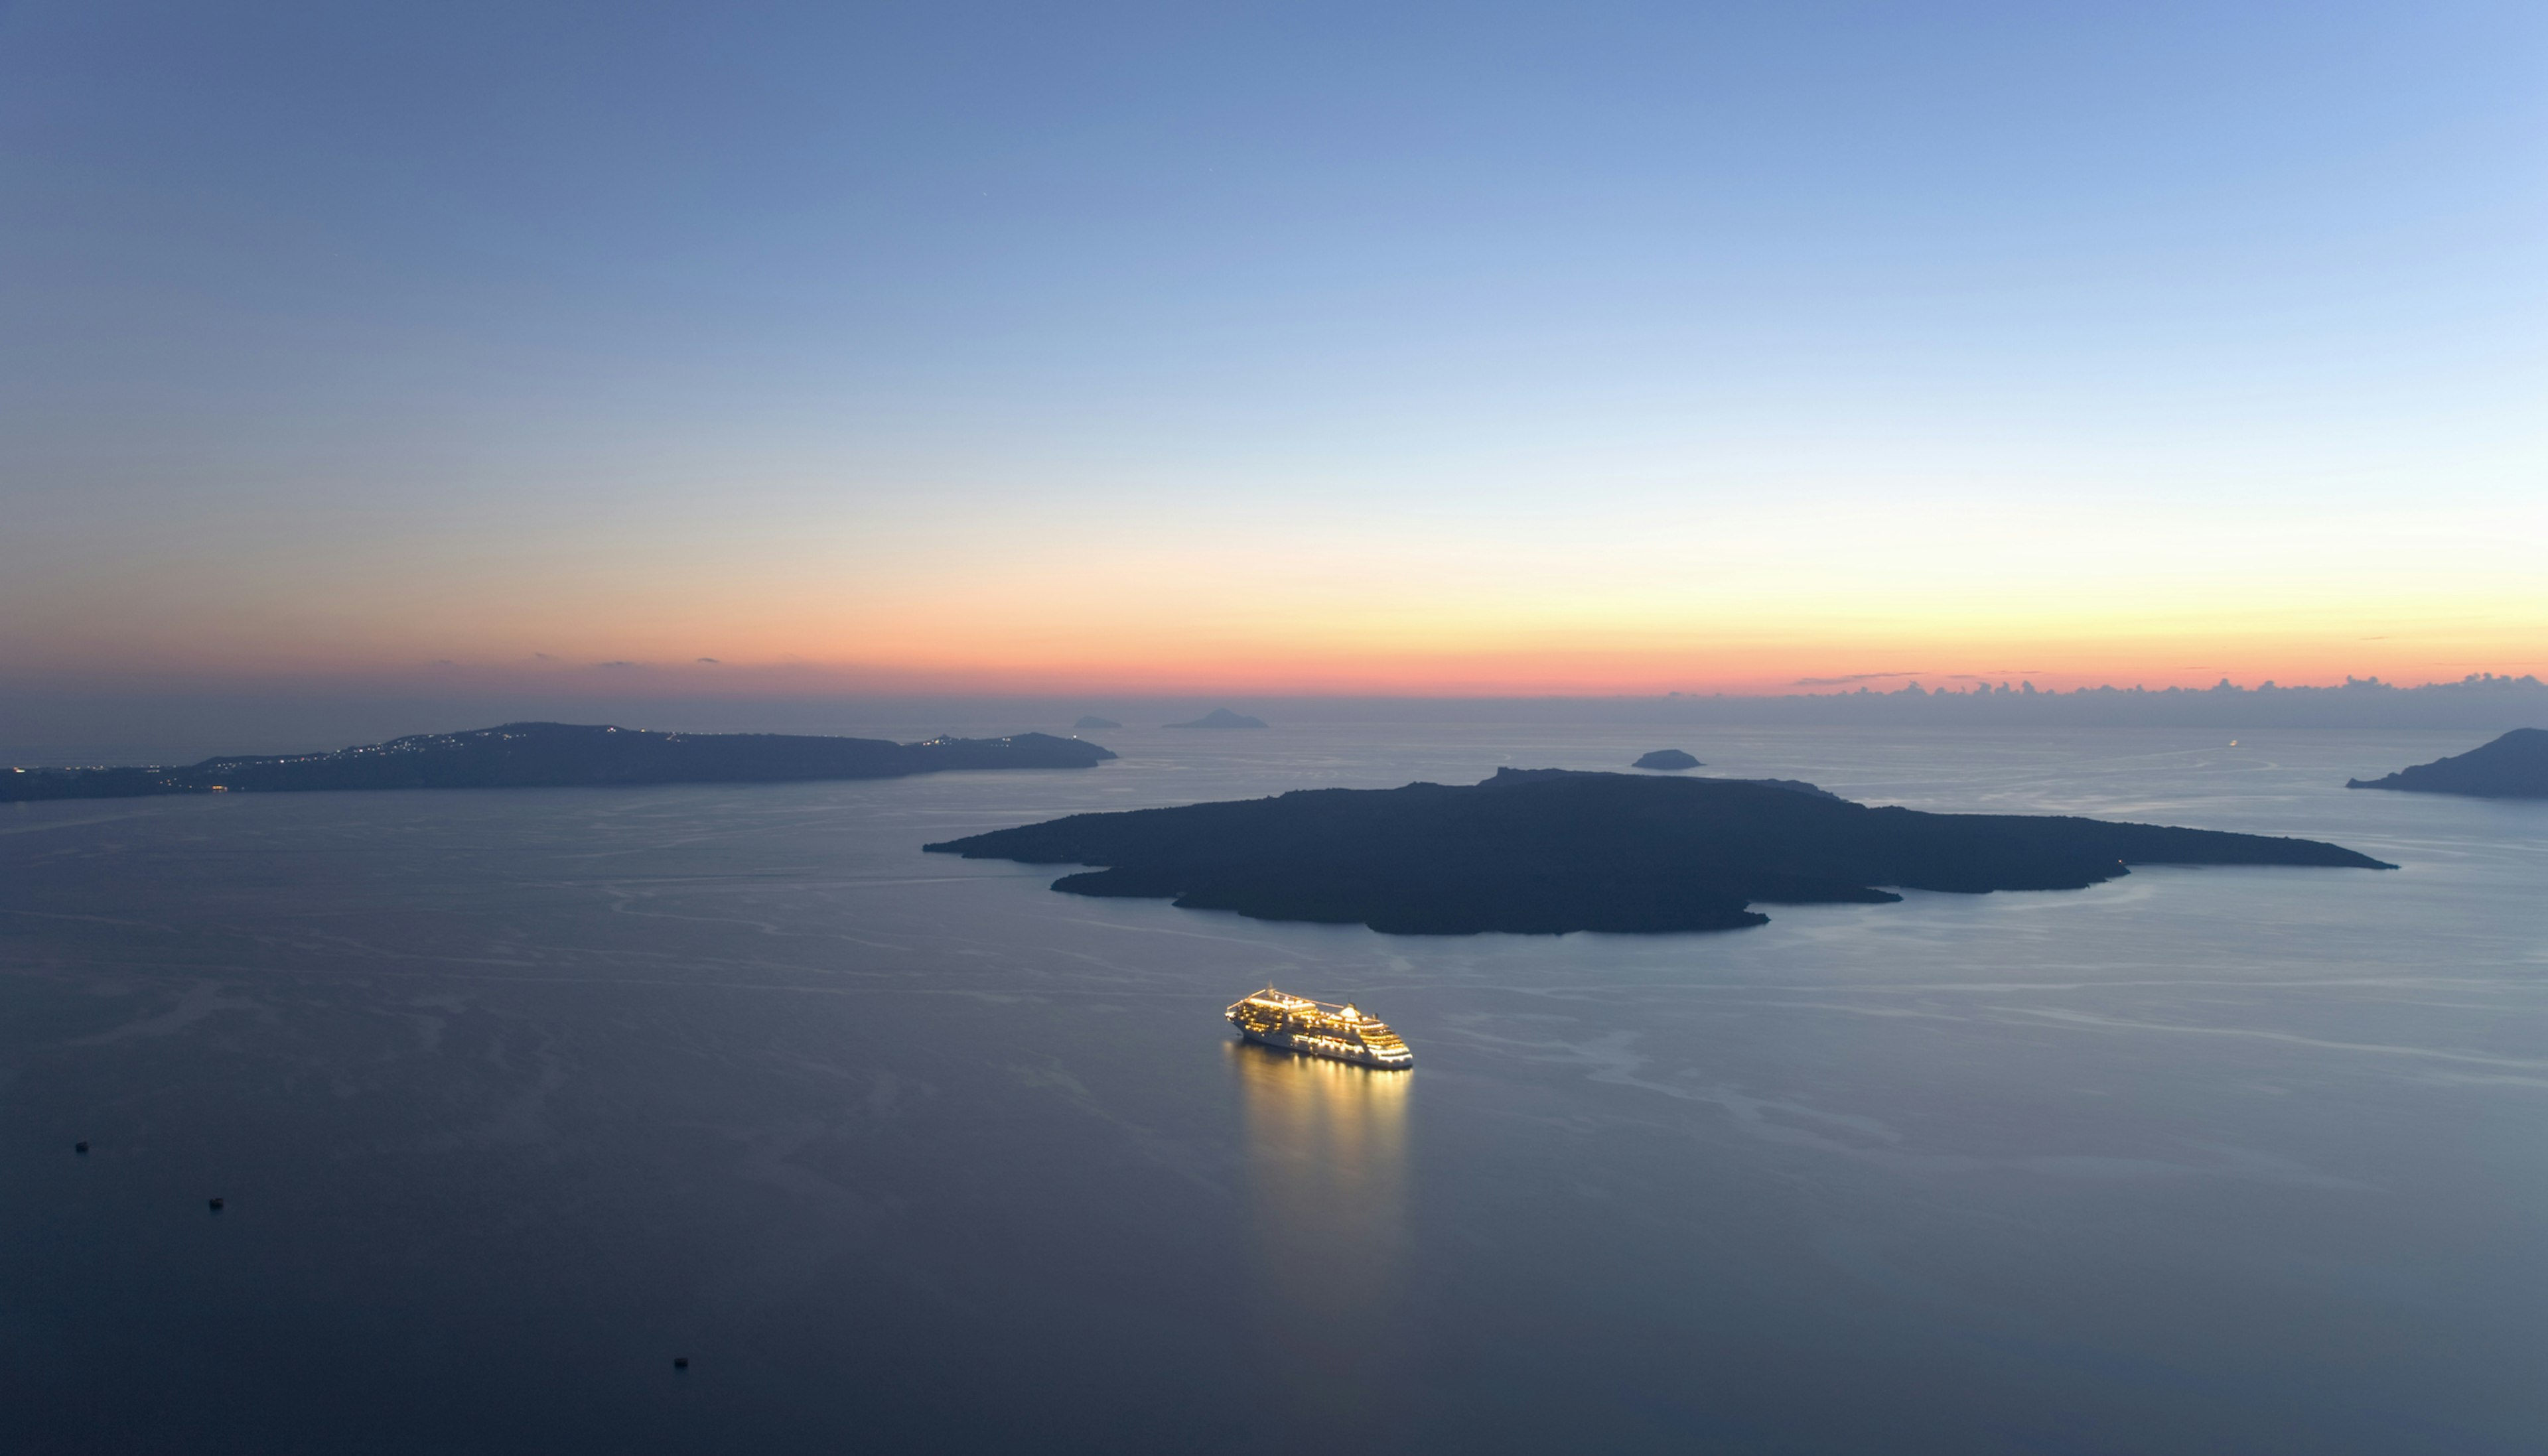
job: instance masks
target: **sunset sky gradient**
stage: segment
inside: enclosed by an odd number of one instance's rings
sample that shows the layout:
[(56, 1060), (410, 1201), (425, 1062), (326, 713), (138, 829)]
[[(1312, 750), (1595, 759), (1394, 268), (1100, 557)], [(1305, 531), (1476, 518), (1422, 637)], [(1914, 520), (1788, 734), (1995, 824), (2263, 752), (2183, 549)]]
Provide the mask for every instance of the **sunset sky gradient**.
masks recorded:
[(361, 7), (87, 1), (0, 7), (0, 684), (646, 682), (648, 692), (1216, 690), (1379, 693), (1779, 691), (1870, 676), (2173, 683), (2548, 673), (2548, 11), (2534, 5), (1363, 7)]

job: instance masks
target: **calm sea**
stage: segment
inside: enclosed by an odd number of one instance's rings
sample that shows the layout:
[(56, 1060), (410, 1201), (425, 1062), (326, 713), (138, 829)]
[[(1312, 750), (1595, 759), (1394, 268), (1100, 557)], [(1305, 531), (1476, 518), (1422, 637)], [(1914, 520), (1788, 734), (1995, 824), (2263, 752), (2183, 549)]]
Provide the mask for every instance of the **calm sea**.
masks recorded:
[[(1590, 729), (1399, 726), (1097, 735), (1127, 756), (1096, 771), (778, 787), (309, 795), (0, 806), (0, 1445), (14, 1452), (1084, 1451), (2537, 1452), (2548, 1421), (2548, 807), (2351, 791), (2342, 781), (2474, 746), (2469, 734), (1723, 732), (1677, 735), (1717, 774), (1804, 777), (1856, 798), (1941, 809), (2093, 814), (2336, 840), (2403, 870), (2151, 869), (2086, 892), (1913, 897), (1892, 907), (1773, 908), (1765, 929), (1694, 936), (1411, 939), (1049, 894), (1052, 871), (920, 855), (921, 842), (1058, 814), (1340, 785), (1476, 780), (1500, 765), (1613, 767), (1672, 738)], [(1233, 1046), (1221, 1008), (1265, 983), (1377, 1010), (1416, 1047), (1411, 1074), (1380, 1074)]]

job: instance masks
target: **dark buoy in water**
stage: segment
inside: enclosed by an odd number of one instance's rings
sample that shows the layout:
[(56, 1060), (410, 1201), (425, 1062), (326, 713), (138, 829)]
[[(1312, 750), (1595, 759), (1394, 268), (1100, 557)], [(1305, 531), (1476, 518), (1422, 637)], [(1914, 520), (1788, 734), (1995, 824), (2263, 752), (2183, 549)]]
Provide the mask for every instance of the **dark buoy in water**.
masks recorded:
[(674, 1368), (678, 1370), (686, 1370), (690, 1364), (687, 1356), (676, 1356), (673, 1361)]
[(90, 1149), (90, 1144), (85, 1140), (75, 1141), (75, 1154), (86, 1155)]
[(211, 1197), (209, 1201), (209, 1209), (214, 1212), (222, 1212), (225, 1207), (225, 1200), (221, 1197)]

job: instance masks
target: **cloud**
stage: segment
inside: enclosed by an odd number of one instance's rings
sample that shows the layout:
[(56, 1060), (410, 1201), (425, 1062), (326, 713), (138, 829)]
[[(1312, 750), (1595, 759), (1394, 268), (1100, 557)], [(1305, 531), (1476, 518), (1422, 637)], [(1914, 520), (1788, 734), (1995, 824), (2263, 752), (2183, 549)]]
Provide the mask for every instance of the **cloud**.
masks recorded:
[(533, 653), (533, 660), (547, 662), (556, 661), (557, 659), (551, 655), (546, 653)]
[(607, 669), (634, 669), (640, 666), (637, 662), (622, 660), (613, 660), (595, 664), (596, 668)]
[(720, 660), (713, 657), (700, 657), (695, 660), (698, 664), (714, 665), (718, 665)]
[(1797, 680), (1790, 685), (1803, 686), (1818, 686), (1839, 685), (1891, 679), (1924, 676), (1920, 671), (1867, 673), (1827, 678), (1806, 678)]

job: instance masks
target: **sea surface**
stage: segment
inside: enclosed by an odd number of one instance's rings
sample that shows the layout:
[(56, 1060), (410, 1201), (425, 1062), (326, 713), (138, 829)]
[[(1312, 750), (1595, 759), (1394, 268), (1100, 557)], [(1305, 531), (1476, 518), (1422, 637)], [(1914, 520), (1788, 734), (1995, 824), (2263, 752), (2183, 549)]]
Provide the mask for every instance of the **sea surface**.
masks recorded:
[[(780, 786), (263, 795), (0, 806), (0, 1449), (48, 1452), (1530, 1451), (2515, 1453), (2548, 1441), (2548, 806), (2343, 790), (2342, 781), (2473, 747), (2469, 733), (1710, 731), (1403, 724), (1096, 735), (1126, 756), (1097, 770)], [(1858, 799), (1943, 810), (2078, 813), (2334, 840), (2401, 869), (2145, 869), (2086, 892), (1914, 895), (1896, 906), (1769, 907), (1768, 927), (1707, 935), (1405, 938), (1049, 893), (1055, 870), (920, 854), (921, 843), (1060, 814), (1345, 785), (1476, 780), (1501, 765), (1609, 768), (1666, 745), (1696, 752), (1709, 774), (1798, 776)], [(1379, 1073), (1234, 1045), (1222, 1008), (1267, 982), (1382, 1014), (1418, 1053), (1411, 1073)]]

